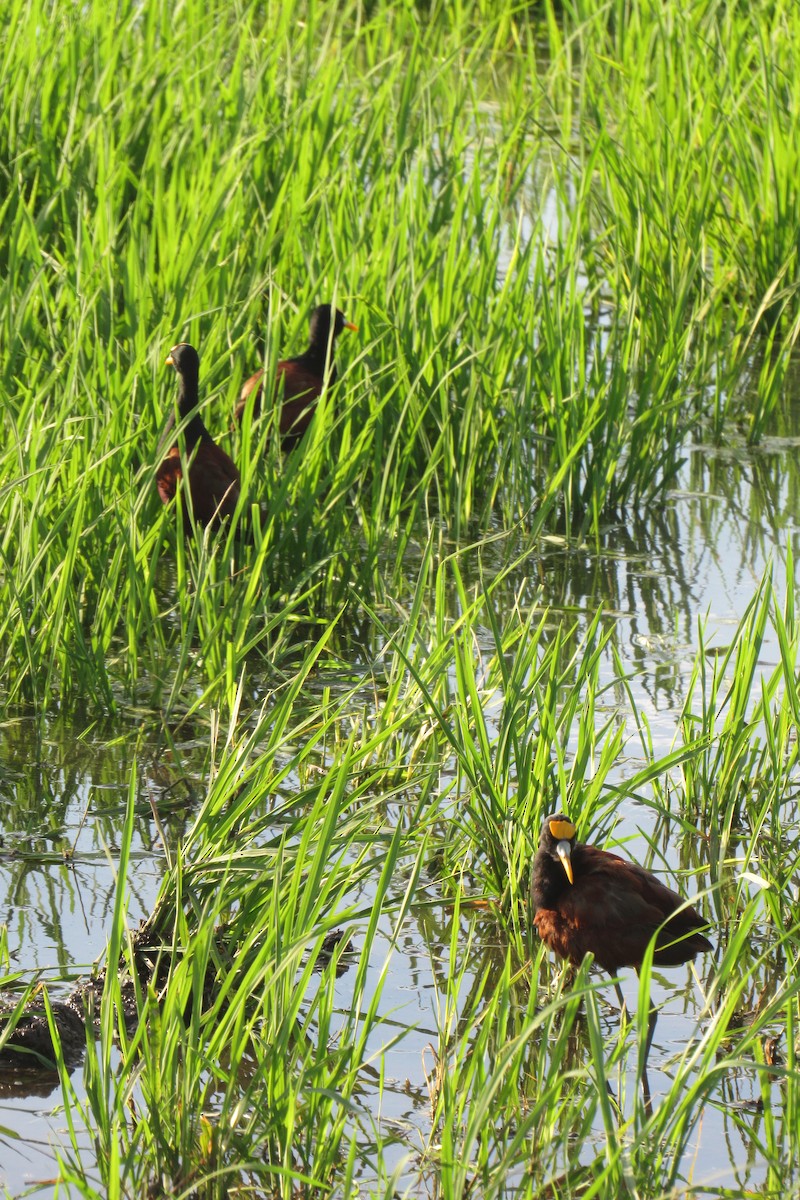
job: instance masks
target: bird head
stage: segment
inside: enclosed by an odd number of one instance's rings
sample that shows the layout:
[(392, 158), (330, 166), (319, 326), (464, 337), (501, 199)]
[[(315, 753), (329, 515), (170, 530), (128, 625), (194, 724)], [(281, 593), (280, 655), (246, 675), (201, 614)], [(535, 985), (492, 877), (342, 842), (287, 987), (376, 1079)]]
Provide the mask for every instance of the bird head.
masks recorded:
[(180, 375), (199, 374), (199, 356), (196, 349), (188, 343), (177, 343), (170, 351), (164, 365), (172, 365)]
[(542, 832), (541, 845), (546, 848), (551, 855), (559, 859), (569, 880), (570, 884), (574, 883), (571, 855), (577, 832), (574, 824), (564, 813), (558, 813), (547, 818)]
[(324, 304), (316, 307), (312, 312), (310, 324), (310, 334), (311, 342), (320, 345), (327, 345), (332, 324), (334, 341), (345, 328), (357, 332), (357, 326), (347, 320), (344, 314), (338, 309), (334, 310), (330, 304)]

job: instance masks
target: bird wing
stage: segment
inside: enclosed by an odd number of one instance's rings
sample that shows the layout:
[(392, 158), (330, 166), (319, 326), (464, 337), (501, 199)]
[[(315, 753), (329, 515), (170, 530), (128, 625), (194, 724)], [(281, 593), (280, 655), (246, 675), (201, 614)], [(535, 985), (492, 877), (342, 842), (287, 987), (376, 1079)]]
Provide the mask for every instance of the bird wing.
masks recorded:
[[(281, 360), (276, 367), (275, 402), (281, 404), (280, 423), (280, 433), (285, 434), (302, 435), (312, 414), (314, 403), (321, 393), (323, 384), (318, 374), (295, 359)], [(234, 414), (235, 421), (240, 422), (251, 393), (256, 390), (253, 402), (253, 415), (257, 416), (261, 410), (263, 370), (259, 370), (244, 382)]]
[(230, 516), (234, 511), (240, 495), (240, 479), (239, 472), (230, 456), (213, 442), (203, 442), (197, 448), (189, 468), (189, 481), (195, 519), (205, 526), (216, 517)]
[(263, 375), (263, 370), (259, 370), (249, 377), (242, 386), (239, 401), (235, 409), (234, 418), (236, 422), (240, 423), (250, 394), (256, 389), (256, 393), (253, 403), (253, 417), (259, 416), (261, 409), (261, 382)]
[(179, 450), (177, 446), (172, 446), (167, 456), (160, 465), (156, 473), (156, 482), (159, 495), (163, 503), (167, 504), (174, 499), (182, 476), (182, 470)]
[[(537, 916), (537, 926), (568, 949), (566, 953), (550, 940), (552, 949), (575, 962), (580, 962), (587, 951), (592, 951), (599, 965), (612, 973), (624, 966), (638, 966), (649, 942), (668, 920), (668, 925), (659, 933), (653, 960), (662, 965), (677, 965), (710, 946), (706, 939), (694, 932), (706, 924), (692, 907), (683, 907), (685, 900), (643, 868), (617, 856), (588, 846), (578, 846), (573, 856), (576, 885), (565, 890), (559, 898), (556, 911), (542, 910)], [(681, 944), (675, 944), (680, 938), (689, 938)]]
[[(218, 518), (232, 515), (240, 494), (240, 475), (232, 459), (217, 444), (210, 442), (200, 442), (190, 456), (189, 467), (189, 487), (195, 520), (204, 526)], [(156, 482), (160, 498), (165, 505), (169, 503), (176, 497), (182, 478), (182, 466), (179, 448), (174, 445), (156, 471)]]
[(278, 363), (276, 382), (276, 395), (279, 399), (282, 393), (284, 412), (289, 401), (302, 400), (304, 406), (318, 398), (322, 390), (323, 382), (318, 373), (306, 367), (296, 360), (285, 360)]

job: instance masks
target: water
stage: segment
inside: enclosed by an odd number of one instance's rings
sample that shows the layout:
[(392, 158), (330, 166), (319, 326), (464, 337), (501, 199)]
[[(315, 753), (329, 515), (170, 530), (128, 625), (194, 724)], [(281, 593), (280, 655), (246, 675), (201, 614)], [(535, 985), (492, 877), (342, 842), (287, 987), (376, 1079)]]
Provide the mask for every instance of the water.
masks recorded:
[[(785, 413), (782, 433), (755, 452), (695, 449), (668, 500), (607, 527), (599, 544), (570, 549), (550, 538), (539, 556), (495, 594), (495, 604), (535, 602), (541, 586), (545, 603), (588, 624), (599, 605), (614, 628), (614, 643), (629, 672), (636, 706), (647, 717), (656, 754), (666, 753), (672, 745), (702, 626), (706, 647), (726, 646), (769, 563), (779, 597), (797, 581), (786, 577), (786, 546), (797, 547), (797, 439), (784, 432), (797, 426), (795, 412)], [(132, 764), (135, 760), (137, 805), (129, 884), (129, 925), (150, 913), (164, 869), (164, 849), (152, 818), (151, 803), (157, 806), (167, 839), (177, 841), (193, 812), (190, 790), (157, 737), (138, 717), (125, 723), (83, 725), (62, 717), (40, 721), (23, 717), (0, 728), (0, 897), (13, 968), (29, 979), (37, 972), (65, 993), (103, 950), (116, 888), (116, 862)], [(397, 1163), (414, 1154), (428, 1131), (429, 1103), (424, 1064), (437, 1037), (438, 980), (445, 969), (449, 918), (446, 905), (432, 919), (429, 907), (411, 914), (393, 953), (382, 1008), (406, 1036), (386, 1054), (381, 1126), (398, 1134)], [(6, 1073), (0, 1079), (0, 1181), (12, 1195), (56, 1175), (53, 1147), (66, 1139), (57, 1109), (60, 1093), (54, 1077), (40, 1078), (33, 1095)], [(697, 1135), (693, 1179), (712, 1190), (723, 1185), (756, 1187), (763, 1172), (746, 1131), (761, 1119), (752, 1104), (761, 1095), (755, 1071), (726, 1080), (729, 1107), (708, 1107)], [(696, 1033), (702, 997), (687, 970), (677, 970), (653, 989), (661, 1010), (649, 1065), (654, 1101), (669, 1088), (669, 1062)], [(627, 832), (652, 829), (652, 814), (628, 801), (618, 812)], [(373, 978), (377, 981), (393, 932), (386, 921), (375, 944)], [(631, 741), (617, 768), (621, 781), (641, 765), (637, 742)], [(201, 753), (188, 741), (181, 749), (187, 771), (197, 766), (196, 786), (202, 795)], [(767, 673), (779, 658), (770, 632), (762, 650), (760, 669)], [(623, 987), (629, 1008), (636, 1008), (636, 978), (630, 973)], [(350, 981), (346, 974), (336, 985), (343, 1008), (348, 1006)], [(602, 668), (608, 682), (616, 676), (610, 655)], [(38, 1195), (52, 1195), (52, 1183), (43, 1182)], [(80, 1069), (72, 1077), (82, 1099)], [(635, 857), (638, 844), (634, 838), (625, 851)]]

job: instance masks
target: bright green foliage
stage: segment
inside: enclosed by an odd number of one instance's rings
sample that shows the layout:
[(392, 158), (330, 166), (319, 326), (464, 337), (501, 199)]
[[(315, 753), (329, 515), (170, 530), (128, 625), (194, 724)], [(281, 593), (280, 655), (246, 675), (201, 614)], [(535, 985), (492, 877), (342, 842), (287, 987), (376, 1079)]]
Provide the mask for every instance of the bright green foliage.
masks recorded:
[[(60, 707), (158, 726), (182, 771), (176, 729), (198, 729), (204, 796), (179, 846), (164, 837), (165, 876), (154, 918), (170, 952), (165, 984), (139, 988), (136, 1023), (123, 1027), (113, 969), (87, 1053), (84, 1103), (60, 1063), (69, 1144), (60, 1167), (75, 1194), (84, 1195), (494, 1197), (673, 1195), (690, 1191), (693, 1142), (708, 1104), (723, 1106), (731, 1077), (757, 1079), (765, 1118), (748, 1136), (773, 1193), (796, 1194), (798, 943), (793, 869), (797, 859), (798, 635), (793, 607), (763, 582), (728, 651), (696, 657), (675, 747), (655, 753), (608, 616), (543, 610), (535, 579), (544, 535), (580, 548), (610, 517), (660, 503), (695, 437), (759, 440), (782, 394), (800, 321), (796, 314), (800, 7), (794, 1), (573, 4), (363, 2), (110, 3), (11, 0), (0, 15), (0, 703), (3, 715)], [(577, 815), (581, 837), (625, 839), (613, 816), (621, 797), (654, 810), (653, 862), (673, 843), (719, 939), (694, 1038), (673, 1058), (671, 1090), (648, 1112), (632, 1079), (644, 1045), (651, 964), (644, 964), (637, 1018), (610, 1027), (593, 976), (554, 974), (531, 930), (529, 867), (543, 814), (564, 803)], [(203, 535), (159, 503), (154, 482), (177, 385), (163, 358), (178, 339), (200, 347), (203, 420), (241, 467), (243, 501), (232, 527)], [(326, 394), (300, 449), (282, 457), (270, 412), (234, 431), (230, 420), (243, 378), (305, 344), (308, 312), (331, 299), (360, 327), (339, 340), (337, 389)], [(388, 1052), (407, 1032), (382, 1003), (393, 956), (414, 909), (437, 980), (423, 1133), (384, 1121)], [(124, 880), (138, 780), (133, 766), (108, 962), (127, 954)], [(354, 935), (350, 972), (336, 983), (343, 947), (316, 973), (323, 938), (340, 924)], [(758, 654), (772, 629), (781, 659), (763, 679)], [(785, 1064), (765, 1061), (764, 1037), (781, 1034)], [(636, 767), (621, 761), (635, 735)]]
[[(657, 496), (672, 482), (693, 426), (720, 431), (728, 415), (745, 413), (752, 439), (779, 398), (798, 324), (792, 319), (799, 179), (791, 148), (797, 108), (793, 63), (800, 18), (791, 4), (744, 12), (730, 4), (567, 9), (560, 24), (547, 13), (548, 55), (530, 12), (433, 5), (429, 14), (406, 5), (205, 5), (19, 3), (7, 7), (1, 37), (0, 169), (5, 179), (0, 250), (1, 389), (5, 434), (0, 461), (0, 664), (11, 702), (83, 699), (105, 709), (133, 696), (171, 708), (189, 704), (185, 649), (195, 635), (204, 639), (205, 700), (217, 693), (222, 666), (208, 650), (211, 640), (225, 641), (228, 685), (250, 652), (270, 663), (283, 659), (288, 621), (325, 618), (356, 596), (378, 601), (402, 587), (409, 541), (439, 519), (456, 539), (523, 521), (533, 539), (544, 524), (597, 531), (604, 514)], [(181, 549), (153, 489), (160, 434), (175, 395), (175, 376), (161, 364), (179, 338), (200, 345), (205, 421), (242, 467), (245, 496), (241, 518), (258, 505), (254, 545)], [(335, 299), (361, 327), (340, 343), (341, 382), (299, 452), (282, 463), (267, 418), (233, 436), (228, 429), (238, 385), (258, 366), (303, 343), (309, 310), (320, 299)], [(161, 565), (176, 552), (177, 574)]]
[[(633, 731), (622, 670), (611, 693), (599, 686), (598, 657), (614, 638), (597, 623), (580, 640), (568, 630), (548, 638), (548, 621), (515, 610), (495, 622), (493, 650), (479, 624), (496, 604), (492, 589), (468, 588), (453, 562), (435, 573), (428, 553), (412, 609), (395, 631), (372, 683), (383, 703), (365, 704), (363, 686), (305, 709), (302, 676), (247, 723), (234, 696), (227, 727), (216, 725), (208, 788), (179, 847), (172, 849), (152, 924), (166, 940), (167, 982), (140, 992), (138, 1024), (117, 1030), (123, 1061), (112, 1056), (119, 988), (113, 971), (101, 1005), (99, 1043), (90, 1042), (84, 1107), (63, 1078), (71, 1123), (95, 1129), (104, 1186), (125, 1178), (120, 1195), (144, 1195), (152, 1185), (219, 1196), (249, 1185), (260, 1195), (289, 1195), (299, 1187), (334, 1191), (355, 1178), (368, 1179), (369, 1194), (390, 1195), (399, 1154), (406, 1187), (435, 1178), (444, 1195), (530, 1196), (554, 1186), (565, 1196), (625, 1191), (662, 1195), (686, 1187), (708, 1105), (725, 1112), (730, 1081), (752, 1080), (770, 1118), (763, 1136), (742, 1125), (766, 1171), (794, 1173), (795, 1033), (799, 989), (797, 920), (788, 894), (797, 844), (795, 677), (799, 635), (765, 583), (724, 657), (698, 652), (681, 741), (666, 755), (652, 752), (643, 716), (637, 712), (639, 769), (621, 771)], [(664, 845), (678, 843), (684, 888), (710, 916), (717, 952), (694, 982), (701, 1002), (693, 1034), (670, 1061), (668, 1090), (648, 1111), (636, 1083), (636, 1064), (643, 1051), (653, 966), (645, 961), (633, 1023), (607, 1017), (607, 982), (555, 970), (532, 931), (528, 897), (531, 858), (544, 814), (564, 804), (588, 840), (626, 839), (633, 830), (617, 809), (622, 798), (649, 805), (657, 817), (647, 864), (663, 872)], [(411, 1031), (387, 1002), (395, 946), (418, 929), (437, 987), (425, 1066), (430, 1115), (423, 1141), (377, 1116), (398, 1085), (388, 1065)], [(766, 628), (775, 628), (784, 647), (781, 664), (763, 689), (754, 670)], [(62, 1165), (65, 1177), (90, 1195), (78, 1134)], [(352, 948), (339, 943), (328, 966), (317, 963), (323, 937), (336, 927), (353, 936)], [(125, 948), (123, 886), (109, 943), (109, 961)], [(452, 584), (462, 613), (448, 632), (440, 628), (444, 591)], [(765, 1063), (764, 1041), (778, 1036), (786, 1063)], [(133, 770), (121, 869), (132, 827), (136, 774)], [(690, 983), (676, 974), (672, 989), (689, 1004)], [(340, 960), (350, 964), (339, 982), (333, 969)], [(702, 778), (711, 769), (726, 794)], [(743, 724), (750, 751), (741, 754)]]

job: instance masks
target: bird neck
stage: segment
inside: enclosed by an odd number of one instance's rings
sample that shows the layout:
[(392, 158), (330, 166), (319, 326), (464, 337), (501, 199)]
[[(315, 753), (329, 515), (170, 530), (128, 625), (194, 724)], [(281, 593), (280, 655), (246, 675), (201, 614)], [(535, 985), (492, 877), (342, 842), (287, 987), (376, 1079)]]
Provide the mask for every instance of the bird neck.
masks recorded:
[(537, 909), (554, 907), (560, 895), (571, 886), (560, 861), (554, 860), (549, 853), (539, 851), (534, 859), (531, 888), (534, 907)]
[[(328, 341), (327, 336), (323, 339), (315, 339), (311, 341), (307, 349), (301, 357), (304, 364), (316, 374), (321, 377), (323, 375), (328, 357)], [(331, 343), (329, 362), (329, 381), (333, 382), (335, 378), (335, 367), (333, 363), (333, 343)]]
[(197, 409), (199, 399), (197, 379), (192, 376), (187, 377), (182, 375), (179, 378), (179, 398), (178, 407), (182, 424), (188, 418), (190, 418), (184, 429), (184, 435), (187, 447), (191, 450), (198, 442), (211, 440), (210, 436)]

